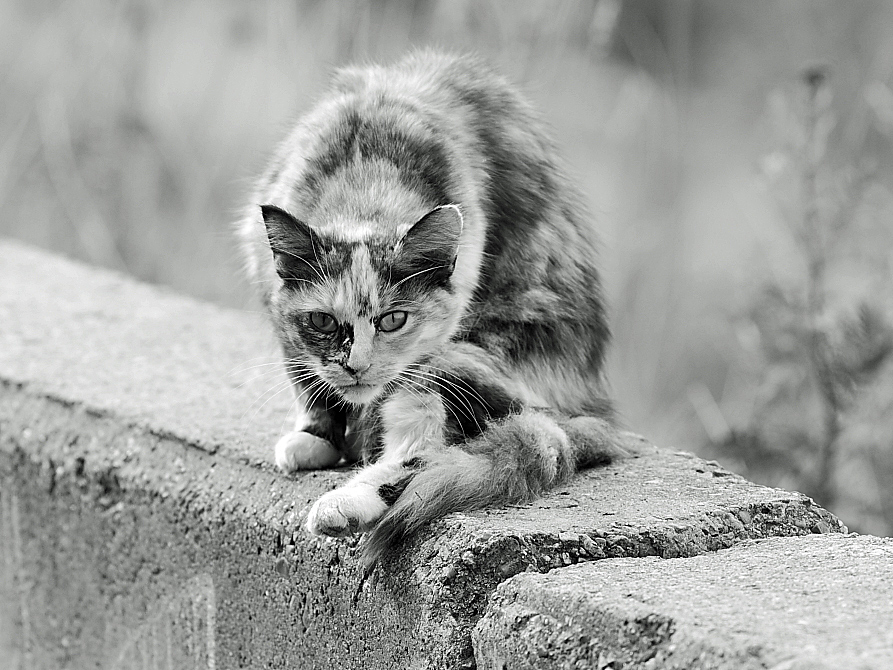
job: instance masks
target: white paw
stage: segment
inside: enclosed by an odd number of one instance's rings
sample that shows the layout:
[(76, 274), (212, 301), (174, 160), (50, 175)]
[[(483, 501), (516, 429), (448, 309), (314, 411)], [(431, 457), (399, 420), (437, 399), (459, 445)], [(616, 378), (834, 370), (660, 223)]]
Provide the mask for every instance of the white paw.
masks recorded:
[(341, 453), (337, 450), (326, 440), (302, 431), (293, 431), (280, 438), (275, 447), (275, 461), (277, 466), (285, 472), (291, 472), (301, 469), (321, 469), (331, 467), (337, 464), (341, 458)]
[(306, 523), (307, 530), (314, 535), (338, 537), (365, 531), (373, 526), (386, 510), (387, 506), (373, 486), (366, 484), (355, 484), (326, 493), (311, 508)]

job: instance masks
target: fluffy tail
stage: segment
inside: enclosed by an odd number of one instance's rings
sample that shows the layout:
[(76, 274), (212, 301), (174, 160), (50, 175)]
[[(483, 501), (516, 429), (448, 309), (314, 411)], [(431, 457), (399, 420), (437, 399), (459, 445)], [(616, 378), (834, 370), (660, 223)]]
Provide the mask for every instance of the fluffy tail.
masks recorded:
[(611, 462), (629, 453), (621, 447), (617, 430), (610, 421), (591, 417), (563, 418), (541, 412), (526, 410), (489, 425), (483, 435), (460, 446), (449, 447), (444, 451), (422, 455), (422, 463), (406, 484), (404, 490), (368, 535), (363, 551), (363, 561), (367, 569), (373, 567), (387, 550), (428, 523), (449, 513), (507, 504), (527, 502), (540, 496), (546, 491), (567, 481), (578, 469)]

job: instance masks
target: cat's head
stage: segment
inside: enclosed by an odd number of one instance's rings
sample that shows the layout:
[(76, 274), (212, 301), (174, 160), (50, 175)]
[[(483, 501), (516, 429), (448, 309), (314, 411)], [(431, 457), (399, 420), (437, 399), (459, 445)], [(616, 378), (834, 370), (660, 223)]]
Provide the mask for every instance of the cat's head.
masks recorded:
[(377, 398), (390, 382), (420, 378), (423, 373), (412, 366), (445, 343), (455, 330), (461, 310), (453, 294), (452, 278), (463, 225), (462, 213), (456, 204), (436, 207), (416, 221), (409, 221), (392, 233), (365, 234), (354, 240), (312, 227), (278, 207), (267, 205), (261, 207), (277, 274), (283, 281), (271, 299), (274, 316), (298, 374), (320, 379), (351, 404), (363, 405)]

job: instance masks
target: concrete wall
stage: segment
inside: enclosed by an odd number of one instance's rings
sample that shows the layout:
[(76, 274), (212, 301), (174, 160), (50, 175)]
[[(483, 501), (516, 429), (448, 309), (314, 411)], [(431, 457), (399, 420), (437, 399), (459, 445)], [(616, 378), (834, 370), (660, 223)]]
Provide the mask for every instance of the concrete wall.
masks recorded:
[(629, 434), (641, 456), (614, 466), (584, 472), (572, 485), (530, 505), (448, 517), (413, 539), (364, 581), (356, 563), (357, 538), (321, 541), (306, 536), (300, 524), (312, 500), (348, 475), (334, 470), (283, 477), (271, 466), (271, 445), (286, 426), (290, 400), (272, 338), (259, 315), (223, 310), (7, 241), (0, 246), (0, 668), (388, 668), (734, 668), (893, 667), (893, 542), (847, 534), (839, 520), (800, 494), (758, 486), (688, 453), (657, 449)]

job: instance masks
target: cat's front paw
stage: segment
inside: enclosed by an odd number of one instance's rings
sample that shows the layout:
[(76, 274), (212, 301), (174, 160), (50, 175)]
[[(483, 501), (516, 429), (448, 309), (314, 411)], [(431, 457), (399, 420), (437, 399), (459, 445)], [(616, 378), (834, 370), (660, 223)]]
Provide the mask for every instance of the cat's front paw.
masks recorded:
[(293, 431), (280, 438), (275, 447), (275, 461), (278, 467), (287, 473), (303, 469), (322, 469), (331, 467), (337, 464), (341, 458), (341, 454), (331, 443), (324, 439), (303, 431)]
[(306, 528), (310, 533), (320, 536), (342, 537), (370, 529), (386, 511), (387, 506), (373, 486), (362, 484), (356, 484), (325, 493), (311, 508), (306, 523)]

